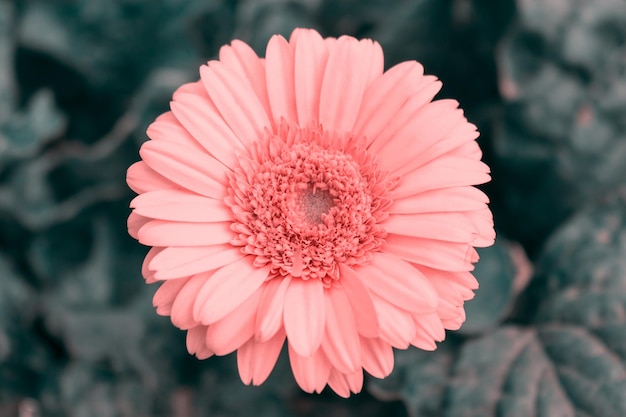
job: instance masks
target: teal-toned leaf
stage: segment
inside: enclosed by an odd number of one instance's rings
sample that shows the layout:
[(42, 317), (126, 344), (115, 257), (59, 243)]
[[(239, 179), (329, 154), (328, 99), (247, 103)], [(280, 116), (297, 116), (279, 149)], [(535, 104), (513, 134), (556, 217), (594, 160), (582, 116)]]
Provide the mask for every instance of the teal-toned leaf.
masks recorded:
[(475, 291), (476, 295), (473, 299), (465, 303), (466, 321), (458, 332), (468, 335), (478, 334), (493, 328), (500, 324), (511, 310), (518, 294), (523, 290), (530, 279), (532, 272), (532, 267), (521, 247), (515, 244), (498, 239), (494, 246), (478, 250), (480, 258), (473, 273), (478, 280), (480, 285), (479, 289)]
[(395, 351), (395, 363), (393, 373), (383, 380), (371, 378), (368, 382), (367, 388), (375, 397), (385, 401), (402, 400), (406, 406), (410, 416), (415, 417), (433, 417), (440, 416), (445, 399), (445, 393), (450, 371), (455, 354), (454, 342), (446, 341), (440, 345), (436, 351), (429, 352), (413, 348), (401, 351)]

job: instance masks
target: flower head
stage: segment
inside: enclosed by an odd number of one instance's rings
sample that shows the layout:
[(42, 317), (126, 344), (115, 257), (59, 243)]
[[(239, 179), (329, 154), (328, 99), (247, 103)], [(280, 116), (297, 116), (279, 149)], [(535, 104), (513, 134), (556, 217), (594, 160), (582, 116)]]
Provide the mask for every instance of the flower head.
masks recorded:
[(199, 358), (236, 352), (242, 381), (259, 385), (268, 377), (286, 340), (291, 366), (297, 383), (307, 392), (320, 392), (327, 384), (342, 397), (361, 390), (364, 370), (382, 379), (393, 370), (393, 348), (405, 349), (411, 345), (432, 351), (445, 336), (445, 329), (458, 329), (465, 318), (463, 304), (478, 286), (471, 272), (478, 257), (474, 247), (491, 245), (495, 236), (487, 197), (473, 186), (490, 180), (488, 167), (482, 163), (475, 125), (468, 123), (455, 100), (432, 100), (442, 85), (435, 77), (425, 75), (418, 62), (403, 62), (383, 73), (383, 53), (378, 43), (346, 37), (324, 39), (314, 30), (296, 29), (288, 41), (276, 35), (269, 42), (264, 60), (242, 41), (221, 48), (219, 58), (200, 68), (200, 81), (181, 86), (174, 94), (170, 112), (161, 115), (148, 129), (149, 140), (140, 149), (141, 161), (128, 168), (128, 185), (140, 195), (132, 201), (128, 232), (142, 243), (152, 247), (145, 259), (142, 273), (148, 282), (163, 281), (153, 298), (158, 314), (169, 315), (174, 325), (187, 331), (187, 350)]

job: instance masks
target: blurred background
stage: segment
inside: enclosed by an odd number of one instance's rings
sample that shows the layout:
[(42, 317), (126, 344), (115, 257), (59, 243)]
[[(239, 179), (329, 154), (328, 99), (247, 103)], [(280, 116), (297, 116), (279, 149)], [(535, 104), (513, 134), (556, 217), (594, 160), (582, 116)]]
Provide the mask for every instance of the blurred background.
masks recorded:
[[(0, 0), (0, 417), (226, 416), (547, 417), (626, 417), (626, 1), (617, 0)], [(268, 39), (274, 32), (288, 36), (294, 27), (314, 27), (326, 37), (346, 34), (378, 40), (385, 50), (386, 68), (404, 60), (418, 60), (445, 85), (438, 98), (458, 98), (469, 120), (479, 126), (485, 161), (492, 167), (493, 181), (484, 188), (492, 200), (498, 238), (494, 247), (482, 250), (476, 273), (482, 287), (467, 305), (468, 321), (461, 331), (451, 332), (436, 352), (397, 351), (395, 371), (385, 380), (366, 379), (363, 392), (345, 401), (329, 391), (319, 395), (304, 394), (295, 386), (284, 354), (269, 380), (260, 387), (244, 387), (237, 375), (235, 355), (199, 361), (186, 353), (183, 333), (155, 313), (150, 300), (157, 286), (145, 286), (139, 269), (147, 249), (126, 235), (128, 204), (133, 195), (125, 183), (125, 171), (136, 159), (148, 124), (167, 108), (172, 92), (181, 84), (198, 79), (198, 66), (217, 55), (220, 46), (236, 38), (251, 44), (261, 56)]]

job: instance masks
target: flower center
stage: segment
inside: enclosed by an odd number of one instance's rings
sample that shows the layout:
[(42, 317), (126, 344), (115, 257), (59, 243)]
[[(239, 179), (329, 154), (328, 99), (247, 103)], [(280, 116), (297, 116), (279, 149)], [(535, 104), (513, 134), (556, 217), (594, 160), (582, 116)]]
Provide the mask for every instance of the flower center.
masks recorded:
[(323, 223), (322, 215), (327, 214), (331, 208), (335, 205), (334, 198), (328, 190), (316, 188), (310, 184), (299, 196), (298, 201), (299, 205), (298, 208), (303, 214), (304, 219), (311, 225)]
[(392, 187), (386, 176), (377, 170), (370, 155), (356, 146), (354, 138), (327, 133), (318, 127), (304, 129), (284, 123), (276, 134), (270, 133), (258, 141), (231, 176), (228, 203), (236, 219), (232, 227), (239, 235), (231, 243), (242, 248), (244, 252), (255, 257), (254, 264), (260, 267), (269, 264), (274, 276), (288, 276), (322, 280), (325, 286), (330, 286), (339, 276), (338, 263), (355, 264), (369, 261), (372, 252), (378, 251), (386, 235), (384, 228), (378, 224), (386, 217), (386, 209), (389, 205), (388, 190)]

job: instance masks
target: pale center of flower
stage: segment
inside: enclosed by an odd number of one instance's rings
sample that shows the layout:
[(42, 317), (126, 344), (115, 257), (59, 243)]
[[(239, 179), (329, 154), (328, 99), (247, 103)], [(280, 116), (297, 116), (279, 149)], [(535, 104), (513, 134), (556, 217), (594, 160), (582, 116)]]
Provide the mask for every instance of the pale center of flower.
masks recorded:
[(231, 243), (242, 248), (244, 252), (255, 257), (254, 264), (260, 267), (270, 264), (274, 276), (290, 276), (305, 279), (319, 279), (329, 287), (339, 276), (339, 263), (351, 265), (365, 262), (371, 258), (371, 253), (379, 250), (387, 233), (378, 223), (386, 217), (386, 210), (390, 203), (388, 192), (391, 185), (385, 174), (377, 170), (372, 157), (356, 146), (354, 138), (330, 134), (317, 127), (304, 129), (284, 123), (276, 134), (269, 134), (257, 142), (230, 179), (230, 196), (226, 199), (236, 219), (232, 227), (239, 235)]
[(328, 190), (316, 188), (314, 185), (309, 184), (306, 190), (301, 193), (298, 198), (299, 210), (303, 213), (304, 217), (309, 224), (319, 224), (323, 222), (322, 216), (328, 213), (331, 208), (335, 205), (334, 198)]

